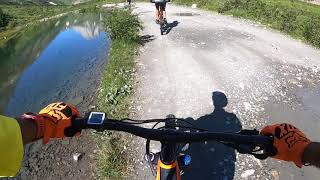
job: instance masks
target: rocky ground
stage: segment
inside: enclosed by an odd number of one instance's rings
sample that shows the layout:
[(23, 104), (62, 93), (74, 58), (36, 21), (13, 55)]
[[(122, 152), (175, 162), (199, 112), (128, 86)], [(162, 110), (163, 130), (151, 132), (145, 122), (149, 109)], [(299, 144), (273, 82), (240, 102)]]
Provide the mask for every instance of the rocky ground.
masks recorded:
[(69, 139), (61, 141), (52, 141), (46, 145), (42, 145), (42, 142), (35, 143), (26, 149), (27, 153), (20, 172), (19, 176), (13, 179), (31, 180), (50, 179), (54, 180), (59, 179), (94, 179), (94, 162), (93, 160), (95, 152), (96, 154), (94, 141), (88, 133), (84, 133), (81, 137)]
[[(314, 140), (319, 140), (318, 131), (320, 124), (319, 118), (320, 112), (319, 106), (320, 92), (319, 86), (320, 78), (320, 51), (299, 41), (256, 23), (218, 14), (180, 6), (168, 5), (168, 34), (161, 37), (159, 27), (154, 21), (154, 9), (151, 4), (139, 3), (134, 10), (139, 16), (145, 27), (143, 34), (150, 37), (150, 41), (141, 49), (141, 53), (137, 61), (137, 80), (133, 118), (163, 118), (170, 114), (174, 114), (178, 117), (193, 117), (195, 125), (217, 131), (231, 131), (236, 124), (248, 129), (260, 128), (267, 124), (278, 122), (286, 122), (293, 123), (307, 133)], [(289, 163), (285, 163), (274, 160), (260, 161), (251, 156), (238, 154), (231, 149), (215, 143), (191, 144), (189, 152), (193, 158), (190, 169), (183, 178), (188, 179), (316, 179), (320, 174), (316, 169), (310, 167), (299, 169)], [(135, 138), (131, 147), (134, 151), (132, 159), (134, 164), (131, 168), (134, 176), (129, 179), (153, 179), (147, 164), (143, 159), (145, 149), (143, 145), (145, 141), (140, 138)], [(211, 94), (215, 91), (223, 92), (227, 96), (228, 102), (225, 114), (214, 115)], [(155, 150), (160, 148), (157, 143), (151, 147)]]

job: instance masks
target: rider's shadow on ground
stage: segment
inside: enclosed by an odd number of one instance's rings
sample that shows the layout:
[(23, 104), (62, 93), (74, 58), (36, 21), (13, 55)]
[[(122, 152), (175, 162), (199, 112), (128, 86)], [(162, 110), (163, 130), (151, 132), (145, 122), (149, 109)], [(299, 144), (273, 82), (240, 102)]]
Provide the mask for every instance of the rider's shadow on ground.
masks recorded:
[(170, 23), (167, 23), (163, 30), (165, 35), (169, 34), (172, 29), (177, 26), (178, 26), (179, 22), (178, 21), (174, 21)]
[[(191, 155), (192, 159), (190, 165), (186, 171), (185, 175), (183, 175), (183, 179), (192, 179), (207, 180), (211, 179), (218, 180), (227, 180), (233, 179), (235, 168), (236, 155), (234, 149), (226, 146), (217, 142), (206, 142), (202, 143), (196, 143), (190, 144), (190, 148), (185, 153)], [(227, 106), (228, 102), (226, 95), (224, 93), (216, 91), (212, 93), (213, 104), (214, 106), (214, 111), (195, 120), (191, 118), (187, 120), (191, 122), (198, 128), (205, 129), (210, 131), (219, 132), (235, 132), (240, 131), (242, 127), (241, 123), (235, 114), (227, 112), (223, 108)]]

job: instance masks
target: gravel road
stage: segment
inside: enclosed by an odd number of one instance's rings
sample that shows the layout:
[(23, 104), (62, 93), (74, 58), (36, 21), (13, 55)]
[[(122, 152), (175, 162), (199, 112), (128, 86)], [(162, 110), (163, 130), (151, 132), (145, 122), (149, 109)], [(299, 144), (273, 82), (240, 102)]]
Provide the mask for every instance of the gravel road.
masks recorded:
[[(174, 114), (178, 117), (192, 117), (197, 126), (218, 131), (233, 131), (241, 128), (260, 128), (267, 124), (278, 122), (286, 122), (293, 123), (304, 131), (312, 140), (320, 141), (319, 131), (320, 125), (320, 91), (319, 86), (320, 78), (320, 51), (295, 39), (256, 23), (210, 12), (168, 4), (168, 10), (169, 34), (161, 36), (159, 28), (154, 21), (154, 7), (148, 3), (138, 3), (134, 10), (139, 16), (144, 25), (143, 35), (148, 36), (150, 41), (144, 45), (137, 60), (137, 79), (133, 118), (162, 118), (169, 114)], [(192, 164), (182, 179), (285, 179), (319, 179), (320, 171), (311, 167), (297, 168), (292, 164), (270, 159), (263, 161), (257, 160), (250, 156), (237, 154), (231, 149), (216, 143), (208, 143), (191, 144), (189, 151), (193, 158)], [(132, 179), (153, 179), (149, 169), (143, 160), (144, 150), (144, 140), (136, 137), (132, 144), (133, 154)], [(224, 110), (213, 111), (212, 94), (216, 90), (224, 93), (229, 101)], [(157, 149), (160, 145), (154, 144), (152, 149)]]

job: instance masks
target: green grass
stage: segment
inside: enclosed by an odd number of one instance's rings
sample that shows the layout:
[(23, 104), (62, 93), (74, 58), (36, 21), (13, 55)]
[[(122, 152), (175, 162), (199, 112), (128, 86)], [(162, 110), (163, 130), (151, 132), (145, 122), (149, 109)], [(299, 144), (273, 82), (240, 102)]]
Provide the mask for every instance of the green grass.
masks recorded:
[[(137, 53), (140, 44), (139, 33), (141, 26), (137, 16), (131, 14), (131, 11), (119, 10), (114, 10), (106, 17), (105, 21), (106, 27), (112, 40), (111, 50), (108, 58), (108, 62), (101, 85), (97, 102), (98, 102), (98, 109), (107, 113), (107, 116), (113, 118), (124, 118), (129, 116), (129, 104), (131, 96), (133, 80), (134, 58)], [(97, 179), (123, 179), (126, 175), (128, 163), (125, 148), (128, 143), (128, 137), (123, 138), (123, 134), (112, 132), (98, 134), (96, 138), (99, 149), (97, 157)]]
[(179, 4), (190, 5), (194, 3), (198, 4), (200, 8), (210, 10), (217, 11), (224, 14), (230, 14), (234, 16), (241, 17), (253, 20), (258, 21), (275, 29), (279, 30), (288, 34), (295, 38), (301, 39), (319, 48), (320, 46), (320, 6), (315, 5), (295, 0), (175, 0), (174, 2)]

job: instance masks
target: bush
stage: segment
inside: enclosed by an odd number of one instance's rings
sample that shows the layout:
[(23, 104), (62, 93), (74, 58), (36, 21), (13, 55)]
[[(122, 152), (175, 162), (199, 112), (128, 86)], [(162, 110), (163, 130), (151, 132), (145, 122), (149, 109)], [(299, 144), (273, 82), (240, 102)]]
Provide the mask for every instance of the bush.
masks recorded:
[(316, 20), (310, 21), (306, 26), (304, 34), (304, 37), (310, 42), (314, 45), (318, 47), (320, 47), (320, 20), (319, 18)]
[(107, 28), (107, 30), (112, 40), (123, 40), (140, 41), (139, 32), (142, 28), (142, 27), (137, 16), (138, 15), (132, 15), (130, 10), (113, 10), (106, 16), (105, 20), (105, 24)]
[(0, 29), (2, 27), (6, 27), (9, 23), (10, 19), (9, 15), (5, 14), (2, 10), (1, 8), (0, 10)]

